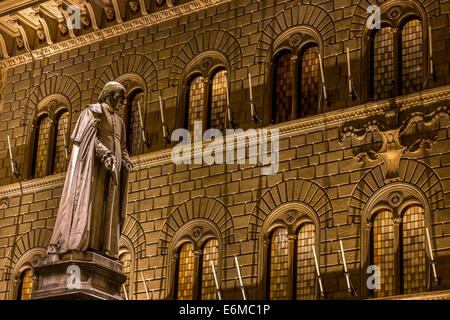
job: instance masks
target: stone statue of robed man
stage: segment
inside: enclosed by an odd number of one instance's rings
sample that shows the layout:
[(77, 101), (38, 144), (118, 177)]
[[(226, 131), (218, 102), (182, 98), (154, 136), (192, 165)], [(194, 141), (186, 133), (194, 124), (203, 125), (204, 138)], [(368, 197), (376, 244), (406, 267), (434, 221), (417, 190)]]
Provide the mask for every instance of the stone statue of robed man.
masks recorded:
[(132, 167), (126, 147), (126, 129), (123, 121), (117, 112), (125, 98), (125, 89), (119, 82), (109, 82), (104, 87), (98, 99), (98, 104), (89, 105), (82, 111), (72, 134), (73, 148), (54, 228), (47, 252), (47, 256), (64, 254), (72, 251), (79, 252), (93, 251), (114, 259), (118, 259), (119, 240), (126, 213), (128, 186), (128, 176)]

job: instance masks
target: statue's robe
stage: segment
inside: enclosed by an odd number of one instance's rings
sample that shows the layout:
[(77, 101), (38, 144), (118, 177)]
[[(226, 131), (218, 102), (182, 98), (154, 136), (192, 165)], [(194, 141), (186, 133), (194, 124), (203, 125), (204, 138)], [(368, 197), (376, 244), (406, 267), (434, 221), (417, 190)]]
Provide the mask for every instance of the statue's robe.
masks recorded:
[[(74, 144), (53, 232), (47, 252), (49, 254), (63, 254), (70, 251), (85, 252), (89, 250), (101, 253), (113, 258), (118, 258), (119, 240), (126, 213), (128, 186), (128, 171), (123, 165), (130, 160), (126, 147), (126, 130), (122, 118), (106, 104), (100, 104), (88, 105), (80, 115), (71, 137)], [(114, 173), (106, 168), (103, 160), (108, 152), (112, 152), (116, 160)]]

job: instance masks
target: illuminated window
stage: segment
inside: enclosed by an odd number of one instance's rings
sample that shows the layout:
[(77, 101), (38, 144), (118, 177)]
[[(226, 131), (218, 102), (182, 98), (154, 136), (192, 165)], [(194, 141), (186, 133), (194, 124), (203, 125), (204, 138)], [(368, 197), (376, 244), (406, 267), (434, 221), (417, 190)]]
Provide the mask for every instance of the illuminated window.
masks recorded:
[(373, 39), (373, 68), (372, 72), (373, 82), (373, 100), (379, 100), (389, 98), (393, 96), (392, 91), (393, 91), (392, 86), (394, 78), (394, 35), (391, 27), (385, 26), (375, 32)]
[(127, 135), (127, 150), (130, 156), (132, 156), (140, 154), (140, 150), (142, 135), (140, 126), (139, 111), (139, 103), (141, 110), (143, 124), (144, 126), (144, 116), (145, 118), (144, 110), (145, 110), (143, 102), (144, 94), (142, 91), (134, 91), (127, 100), (127, 104), (124, 110), (123, 115), (123, 119), (126, 127)]
[(176, 280), (176, 300), (193, 300), (194, 298), (193, 290), (194, 278), (194, 261), (195, 259), (193, 251), (195, 249), (191, 243), (184, 243), (180, 248), (178, 254), (179, 255), (177, 263)]
[[(119, 257), (119, 259), (122, 263), (122, 274), (126, 276), (126, 280), (122, 287), (121, 288), (121, 295), (123, 299), (131, 298), (128, 296), (130, 284), (130, 276), (131, 260), (131, 256), (129, 252), (123, 252)], [(126, 291), (127, 295), (125, 295), (124, 288), (124, 286)]]
[(425, 235), (424, 212), (422, 207), (418, 206), (412, 206), (407, 209), (403, 215), (401, 233), (402, 231), (402, 271), (403, 293), (405, 294), (421, 292), (426, 290), (426, 273), (425, 269), (426, 263), (425, 240)]
[(211, 95), (210, 118), (210, 122), (209, 127), (218, 129), (222, 131), (225, 129), (226, 118), (225, 117), (225, 111), (227, 99), (226, 94), (227, 76), (227, 72), (224, 70), (222, 70), (217, 72), (213, 78), (212, 85)]
[(288, 234), (286, 228), (277, 228), (272, 233), (270, 237), (269, 260), (269, 300), (282, 300), (288, 298), (288, 283), (289, 279), (288, 272)]
[(406, 94), (418, 91), (422, 89), (422, 71), (423, 66), (422, 61), (423, 61), (422, 50), (422, 25), (419, 19), (415, 19), (405, 23), (401, 30), (400, 46), (401, 54), (401, 82), (402, 94)]
[(36, 178), (42, 177), (47, 174), (49, 137), (50, 125), (49, 117), (45, 115), (41, 117), (41, 118), (38, 122), (34, 156), (33, 177)]
[(297, 259), (296, 272), (297, 276), (296, 287), (296, 298), (299, 300), (309, 300), (315, 298), (315, 267), (312, 247), (315, 243), (315, 226), (311, 223), (306, 223), (299, 228), (297, 234)]
[(211, 265), (212, 260), (216, 271), (216, 275), (217, 277), (218, 255), (218, 241), (215, 239), (211, 239), (206, 242), (204, 246), (202, 251), (201, 272), (201, 300), (214, 300), (216, 297), (216, 288), (215, 284), (213, 271)]
[(69, 112), (61, 112), (57, 118), (56, 125), (56, 139), (54, 155), (53, 169), (53, 173), (57, 174), (65, 171), (67, 167), (66, 152), (68, 156), (70, 151), (65, 149), (65, 145), (64, 143), (68, 144), (69, 140), (68, 134), (69, 130), (68, 131), (68, 126)]
[(32, 269), (28, 268), (21, 273), (20, 278), (20, 282), (17, 299), (20, 300), (27, 300), (31, 298), (31, 296), (33, 289), (33, 273)]
[(308, 48), (302, 53), (301, 57), (300, 72), (301, 76), (300, 91), (300, 104), (299, 113), (300, 117), (310, 116), (316, 114), (319, 101), (318, 102), (319, 92), (319, 49), (316, 45)]
[(381, 211), (375, 215), (373, 220), (372, 235), (371, 234), (372, 240), (371, 242), (372, 246), (372, 265), (377, 265), (380, 269), (381, 275), (380, 280), (381, 288), (372, 290), (374, 297), (381, 297), (393, 295), (395, 291), (394, 286), (394, 266), (395, 262), (394, 245), (394, 227), (392, 213), (388, 211)]
[(288, 52), (283, 52), (276, 58), (275, 76), (274, 109), (274, 119), (275, 123), (280, 123), (286, 121), (292, 120), (292, 105), (293, 89), (294, 67), (294, 61), (292, 58), (292, 53)]
[(203, 98), (205, 89), (204, 82), (204, 78), (201, 76), (197, 76), (191, 80), (189, 85), (188, 96), (188, 118), (187, 129), (192, 133), (194, 129), (194, 121), (202, 121), (203, 105)]

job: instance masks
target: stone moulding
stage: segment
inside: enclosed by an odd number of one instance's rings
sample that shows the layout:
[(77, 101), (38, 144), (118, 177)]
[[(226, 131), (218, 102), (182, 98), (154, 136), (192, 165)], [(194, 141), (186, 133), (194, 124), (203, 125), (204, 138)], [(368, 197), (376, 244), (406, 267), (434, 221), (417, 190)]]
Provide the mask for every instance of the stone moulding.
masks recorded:
[(152, 13), (142, 17), (87, 34), (39, 49), (32, 51), (32, 52), (9, 58), (0, 61), (0, 67), (5, 68), (11, 68), (31, 61), (34, 59), (39, 59), (47, 57), (57, 53), (86, 45), (112, 37), (121, 35), (134, 30), (153, 25), (187, 14), (193, 13), (221, 3), (228, 2), (232, 0), (197, 0), (158, 12)]
[[(342, 124), (347, 121), (363, 119), (372, 115), (383, 114), (390, 106), (390, 100), (383, 100), (353, 107), (343, 110), (334, 111), (322, 114), (318, 114), (304, 119), (299, 119), (284, 123), (265, 127), (265, 130), (278, 129), (280, 139), (291, 136), (292, 134), (301, 131), (305, 133), (319, 129), (339, 127)], [(396, 103), (400, 111), (405, 111), (411, 108), (428, 105), (434, 103), (450, 99), (450, 85), (446, 85), (438, 88), (432, 89), (409, 95), (396, 98)], [(171, 160), (171, 147), (166, 149), (132, 157), (132, 160), (135, 170), (153, 167), (154, 166), (169, 163)], [(23, 182), (23, 192), (28, 193), (39, 190), (50, 188), (55, 186), (62, 185), (65, 179), (65, 172), (61, 174)], [(18, 182), (0, 187), (0, 198), (14, 196), (20, 193), (20, 186)], [(204, 142), (202, 150), (206, 146), (211, 142)], [(193, 144), (190, 149), (194, 150)]]

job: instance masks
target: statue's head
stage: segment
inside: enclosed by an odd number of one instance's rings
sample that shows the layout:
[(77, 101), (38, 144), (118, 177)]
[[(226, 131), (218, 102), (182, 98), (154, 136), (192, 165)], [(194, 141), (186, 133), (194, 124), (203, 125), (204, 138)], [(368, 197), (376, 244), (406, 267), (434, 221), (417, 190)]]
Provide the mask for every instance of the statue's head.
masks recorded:
[(123, 85), (117, 82), (111, 81), (113, 82), (110, 82), (106, 83), (102, 91), (99, 96), (98, 100), (99, 104), (104, 102), (111, 106), (111, 107), (115, 109), (121, 105), (125, 99), (125, 95), (126, 91)]

